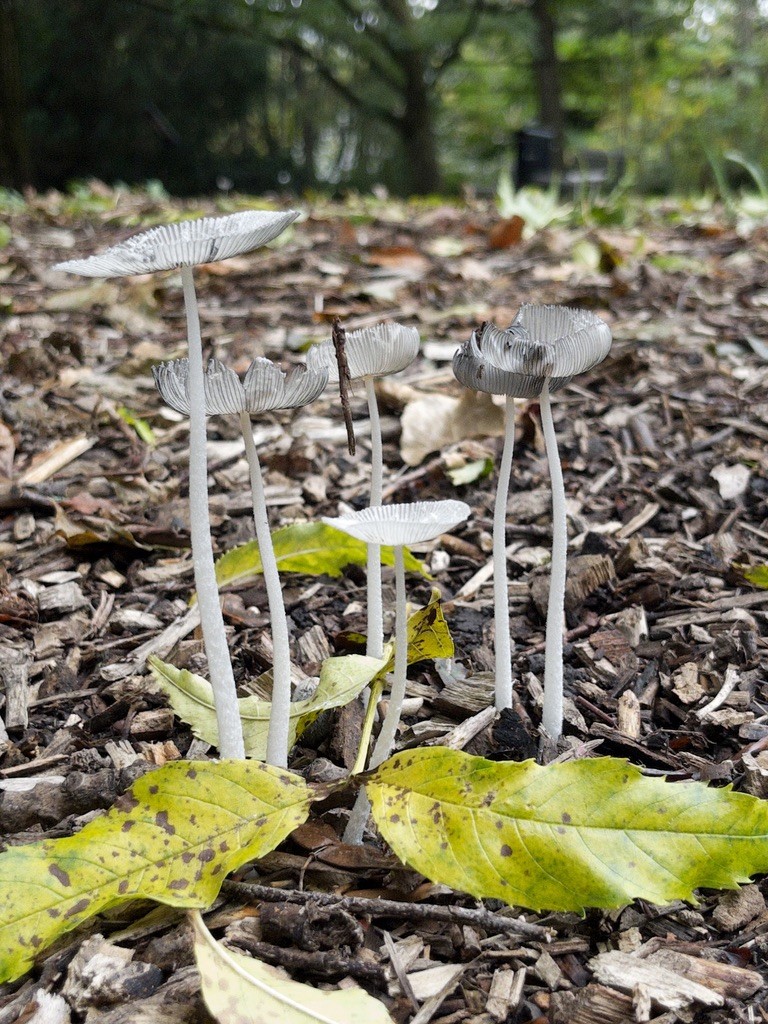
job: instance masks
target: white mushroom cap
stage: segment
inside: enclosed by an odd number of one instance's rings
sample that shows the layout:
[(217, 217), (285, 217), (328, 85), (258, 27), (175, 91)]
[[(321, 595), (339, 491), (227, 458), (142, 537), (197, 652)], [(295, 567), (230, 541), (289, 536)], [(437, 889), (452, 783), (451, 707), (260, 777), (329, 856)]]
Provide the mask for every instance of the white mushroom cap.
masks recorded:
[(89, 277), (112, 277), (147, 273), (223, 260), (251, 251), (269, 242), (282, 232), (298, 215), (298, 211), (277, 212), (252, 210), (215, 218), (209, 217), (194, 219), (156, 227), (136, 235), (91, 257), (63, 262), (55, 265), (53, 269)]
[[(346, 333), (345, 342), (345, 353), (351, 379), (382, 376), (397, 372), (405, 368), (415, 359), (419, 349), (419, 335), (417, 330), (392, 321), (387, 321), (374, 326)], [(337, 361), (333, 342), (329, 340), (313, 346), (307, 353), (307, 365), (311, 368), (327, 367), (329, 372), (329, 383), (338, 383), (339, 378)]]
[(474, 333), (469, 340), (454, 356), (453, 367), (457, 379), (466, 386), (475, 390), (523, 398), (534, 398), (541, 394), (547, 384), (551, 393), (565, 386), (573, 377), (602, 361), (608, 354), (611, 344), (611, 333), (607, 324), (592, 312), (563, 306), (526, 304), (522, 306), (510, 327), (505, 331), (490, 323)]
[[(252, 362), (242, 382), (236, 373), (215, 359), (209, 360), (204, 379), (206, 415), (235, 414), (244, 411), (254, 415), (276, 409), (285, 409), (303, 406), (316, 399), (327, 384), (327, 373), (323, 371), (309, 371), (305, 365), (298, 365), (287, 375), (268, 359), (260, 357)], [(189, 367), (187, 359), (180, 359), (153, 366), (154, 381), (166, 404), (182, 414), (189, 415), (188, 375)]]
[(433, 540), (469, 517), (471, 509), (465, 502), (453, 500), (442, 500), (374, 506), (355, 512), (350, 512), (337, 518), (323, 517), (324, 522), (368, 543), (395, 546)]

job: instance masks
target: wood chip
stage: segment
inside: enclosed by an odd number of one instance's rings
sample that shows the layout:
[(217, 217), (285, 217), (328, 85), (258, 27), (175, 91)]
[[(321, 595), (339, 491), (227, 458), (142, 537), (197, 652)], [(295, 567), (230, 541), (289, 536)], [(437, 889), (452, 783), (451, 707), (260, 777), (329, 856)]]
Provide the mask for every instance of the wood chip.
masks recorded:
[(19, 486), (28, 486), (43, 483), (96, 444), (97, 438), (90, 438), (83, 434), (74, 438), (59, 442), (51, 448), (32, 459), (28, 468), (18, 479)]
[(638, 739), (641, 733), (641, 716), (639, 700), (635, 693), (631, 690), (627, 690), (620, 696), (617, 707), (617, 724), (619, 732), (632, 739)]
[[(608, 555), (599, 554), (595, 555), (581, 555), (570, 558), (567, 569), (565, 593), (565, 609), (572, 613), (578, 611), (590, 595), (602, 585), (616, 580), (616, 574), (612, 560)], [(531, 597), (542, 618), (546, 614), (549, 591), (549, 572), (534, 575), (531, 584)]]
[(764, 799), (768, 797), (768, 751), (763, 750), (754, 755), (747, 752), (742, 757), (742, 763), (745, 773), (745, 788), (747, 792), (754, 796)]
[(518, 970), (503, 968), (496, 970), (493, 975), (486, 1005), (486, 1013), (494, 1020), (503, 1024), (518, 1007), (522, 995), (526, 974), (526, 967)]
[(713, 923), (720, 929), (727, 932), (733, 932), (743, 927), (763, 913), (766, 908), (766, 902), (757, 885), (747, 885), (735, 890), (721, 895), (712, 915)]
[(436, 996), (448, 986), (454, 987), (466, 967), (465, 965), (445, 964), (441, 965), (408, 974), (408, 981), (415, 997), (419, 1002), (423, 1002)]
[(595, 984), (591, 984), (576, 993), (567, 992), (554, 994), (552, 1004), (552, 1024), (631, 1024), (636, 1020), (632, 997), (609, 987)]
[(682, 703), (687, 705), (695, 703), (705, 695), (706, 691), (699, 681), (698, 665), (694, 662), (686, 662), (672, 675), (671, 684), (673, 690)]
[(74, 581), (44, 588), (40, 591), (37, 598), (39, 610), (43, 613), (57, 613), (62, 615), (71, 613), (83, 607), (88, 603), (80, 586)]
[(14, 648), (6, 648), (0, 655), (0, 678), (4, 685), (6, 701), (5, 712), (5, 725), (7, 729), (25, 729), (28, 725), (29, 679), (29, 669), (31, 658), (26, 650)]
[(659, 511), (661, 506), (656, 503), (647, 503), (642, 510), (631, 519), (617, 532), (616, 536), (621, 539), (625, 539), (629, 537), (651, 521), (656, 516)]
[(724, 1001), (722, 996), (710, 988), (682, 976), (675, 972), (632, 955), (613, 950), (594, 957), (588, 962), (598, 981), (626, 992), (632, 992), (636, 999), (638, 990), (646, 993), (652, 1002), (666, 1009), (682, 1009), (695, 1002), (707, 1006), (722, 1006)]

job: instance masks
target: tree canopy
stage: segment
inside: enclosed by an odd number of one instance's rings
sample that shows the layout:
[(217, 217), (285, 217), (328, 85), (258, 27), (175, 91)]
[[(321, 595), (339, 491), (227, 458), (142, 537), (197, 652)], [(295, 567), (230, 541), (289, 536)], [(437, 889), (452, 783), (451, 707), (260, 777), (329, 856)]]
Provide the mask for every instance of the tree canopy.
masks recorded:
[(768, 5), (762, 0), (448, 0), (62, 0), (52, 8), (43, 0), (8, 0), (0, 6), (0, 183), (43, 187), (89, 176), (136, 182), (159, 177), (173, 192), (194, 193), (232, 184), (240, 190), (341, 186), (367, 188), (379, 182), (400, 193), (422, 193), (471, 184), (487, 189), (510, 159), (517, 130), (534, 121), (552, 129), (556, 160), (574, 161), (584, 149), (622, 150), (636, 186), (648, 191), (696, 189), (715, 181), (728, 150), (759, 162), (767, 143), (763, 83), (768, 67)]

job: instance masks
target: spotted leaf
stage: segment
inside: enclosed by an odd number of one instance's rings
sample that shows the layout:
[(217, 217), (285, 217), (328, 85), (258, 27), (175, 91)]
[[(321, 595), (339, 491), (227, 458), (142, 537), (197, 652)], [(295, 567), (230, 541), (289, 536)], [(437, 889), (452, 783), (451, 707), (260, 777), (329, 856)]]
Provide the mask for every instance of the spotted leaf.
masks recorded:
[(283, 770), (247, 761), (191, 762), (172, 762), (138, 780), (106, 814), (92, 821), (74, 836), (13, 847), (0, 854), (0, 981), (18, 978), (51, 942), (95, 914), (122, 901), (143, 898), (178, 907), (199, 908), (211, 905), (227, 873), (275, 848), (296, 826), (305, 821), (311, 797), (304, 780)]
[(638, 897), (660, 905), (679, 899), (693, 900), (696, 887), (734, 888), (755, 873), (768, 871), (768, 802), (697, 783), (674, 783), (647, 777), (625, 761), (609, 758), (579, 760), (542, 767), (532, 762), (500, 763), (438, 747), (396, 754), (367, 778), (366, 787), (379, 830), (400, 859), (429, 878), (479, 897), (496, 897), (510, 904), (539, 909), (582, 911), (585, 907), (616, 908)]

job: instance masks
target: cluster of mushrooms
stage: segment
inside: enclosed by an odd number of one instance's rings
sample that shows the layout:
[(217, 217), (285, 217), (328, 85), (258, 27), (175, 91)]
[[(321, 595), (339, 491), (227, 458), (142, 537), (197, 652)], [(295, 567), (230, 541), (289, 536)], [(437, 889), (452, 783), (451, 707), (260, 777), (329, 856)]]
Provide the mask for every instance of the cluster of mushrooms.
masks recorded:
[[(270, 534), (262, 476), (250, 418), (274, 410), (300, 407), (316, 400), (328, 384), (339, 383), (339, 368), (332, 340), (311, 347), (305, 364), (286, 374), (267, 358), (255, 358), (243, 379), (215, 359), (205, 368), (192, 267), (252, 251), (276, 238), (299, 214), (295, 212), (249, 211), (216, 218), (203, 218), (150, 229), (90, 258), (59, 263), (55, 269), (92, 277), (112, 277), (181, 269), (187, 323), (188, 357), (161, 364), (154, 369), (156, 384), (166, 404), (189, 418), (189, 494), (192, 555), (202, 630), (216, 710), (221, 757), (245, 757), (235, 684), (216, 581), (209, 519), (205, 420), (212, 415), (236, 415), (243, 436), (251, 481), (255, 530), (267, 590), (274, 650), (272, 707), (267, 750), (267, 763), (287, 766), (291, 684), (289, 638), (281, 587)], [(538, 399), (552, 484), (553, 536), (550, 589), (546, 629), (543, 729), (555, 740), (561, 734), (563, 704), (562, 655), (567, 537), (565, 495), (550, 402), (551, 394), (606, 357), (612, 343), (609, 327), (591, 312), (559, 306), (524, 305), (508, 329), (484, 323), (454, 355), (454, 374), (465, 387), (506, 397), (506, 430), (495, 503), (493, 532), (496, 704), (498, 710), (512, 706), (512, 644), (510, 636), (505, 531), (515, 427), (514, 399)], [(391, 322), (346, 334), (345, 355), (349, 380), (364, 381), (371, 425), (371, 487), (369, 508), (323, 520), (368, 544), (368, 656), (382, 659), (384, 651), (380, 545), (394, 545), (396, 589), (395, 659), (388, 708), (369, 762), (373, 768), (387, 758), (393, 747), (405, 691), (407, 663), (406, 599), (403, 546), (435, 539), (469, 517), (469, 505), (453, 500), (384, 505), (382, 501), (382, 446), (374, 378), (404, 369), (419, 353), (418, 331)], [(362, 834), (368, 810), (363, 797), (353, 814), (346, 836), (350, 840)], [(373, 686), (368, 699), (372, 710), (382, 690)]]

